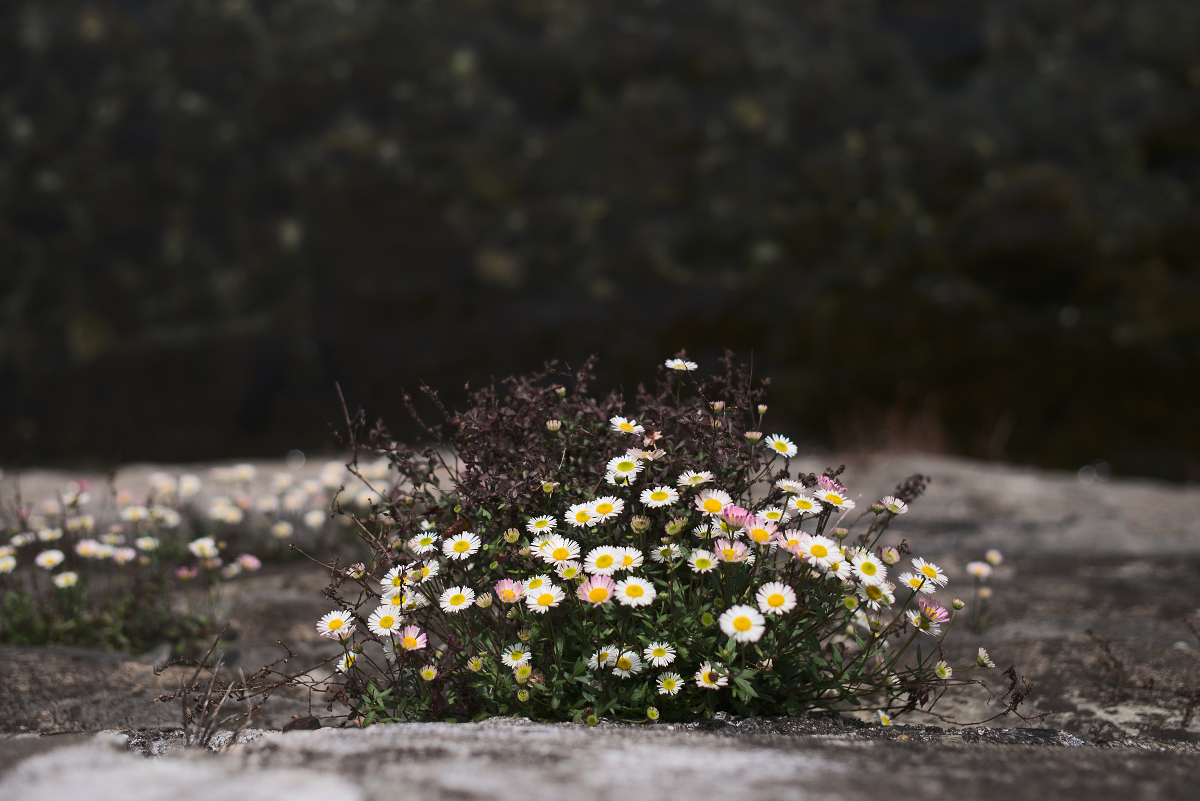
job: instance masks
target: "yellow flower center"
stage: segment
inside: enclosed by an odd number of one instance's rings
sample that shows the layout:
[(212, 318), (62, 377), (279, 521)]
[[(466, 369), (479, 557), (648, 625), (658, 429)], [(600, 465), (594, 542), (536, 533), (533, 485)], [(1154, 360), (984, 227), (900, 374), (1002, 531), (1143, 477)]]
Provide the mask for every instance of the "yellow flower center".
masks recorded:
[(631, 461), (627, 460), (623, 460), (617, 464), (617, 470), (621, 472), (627, 472), (632, 470), (635, 468), (635, 464)]
[(731, 548), (726, 548), (721, 551), (726, 561), (734, 561), (737, 557), (737, 553), (735, 549)]
[(453, 546), (453, 550), (458, 553), (463, 553), (470, 549), (470, 542), (466, 540), (460, 540), (455, 542)]
[(838, 495), (833, 493), (827, 494), (825, 499), (834, 505), (842, 505), (844, 501), (842, 497)]
[(878, 601), (883, 597), (883, 593), (882, 589), (874, 585), (867, 585), (864, 590), (868, 598), (873, 601)]
[(708, 498), (703, 503), (703, 507), (706, 512), (713, 513), (721, 512), (722, 506), (721, 502), (715, 498)]
[(510, 653), (510, 659), (513, 661), (519, 661), (524, 658), (524, 652), (519, 650), (515, 650)]
[(517, 599), (517, 593), (512, 590), (503, 590), (501, 596), (502, 600), (505, 602), (511, 602)]
[(591, 513), (586, 510), (578, 510), (575, 515), (575, 520), (582, 523), (588, 521), (591, 517)]
[(453, 594), (449, 600), (450, 605), (455, 606), (461, 605), (465, 603), (466, 599), (465, 595), (461, 593)]
[(705, 558), (700, 558), (696, 560), (696, 567), (700, 569), (706, 569), (710, 567), (712, 563), (709, 559)]
[(537, 602), (539, 606), (550, 606), (554, 601), (554, 595), (550, 593), (543, 593), (538, 597)]
[(404, 581), (402, 576), (398, 575), (393, 578), (391, 582), (393, 587), (398, 587), (403, 585)]
[(539, 520), (535, 522), (535, 528), (542, 529), (548, 527), (548, 521), (544, 520)]
[(411, 637), (404, 637), (402, 643), (403, 647), (408, 650), (415, 650), (417, 647), (417, 638), (409, 636)]
[(644, 593), (644, 589), (639, 585), (633, 584), (626, 587), (625, 592), (628, 597), (641, 597)]
[(658, 502), (666, 500), (670, 496), (665, 492), (661, 491), (657, 491), (651, 493), (650, 497), (652, 501)]
[(937, 571), (932, 567), (928, 565), (924, 565), (919, 569), (924, 575), (931, 579), (937, 578)]
[(733, 622), (733, 627), (737, 630), (743, 632), (748, 631), (752, 626), (752, 622), (748, 617), (742, 616), (736, 618)]
[(762, 528), (756, 528), (751, 530), (750, 535), (753, 540), (758, 543), (764, 543), (769, 539), (770, 535), (768, 531)]
[(663, 680), (662, 685), (664, 689), (669, 690), (673, 690), (675, 686), (675, 680), (669, 678)]
[(530, 581), (527, 588), (530, 589), (537, 589), (543, 584), (543, 580), (534, 578)]
[(809, 500), (805, 499), (797, 498), (795, 501), (795, 506), (800, 509), (805, 510), (810, 510), (813, 508), (813, 504)]
[(827, 557), (829, 553), (827, 548), (821, 544), (816, 544), (811, 547), (811, 552), (814, 557), (821, 558)]
[(603, 587), (596, 587), (589, 591), (588, 599), (594, 603), (599, 603), (607, 600), (609, 594), (607, 589)]
[(555, 561), (562, 561), (568, 559), (570, 552), (568, 548), (564, 547), (558, 547), (552, 552), (552, 556)]
[(787, 446), (785, 442), (779, 441), (775, 441), (773, 444), (776, 449), (781, 452), (787, 452)]
[(707, 684), (717, 684), (718, 674), (714, 671), (709, 671), (704, 674), (703, 680)]
[(769, 596), (767, 600), (768, 605), (773, 608), (781, 607), (785, 602), (785, 597), (779, 593), (774, 593)]
[(628, 554), (624, 554), (622, 557), (621, 567), (627, 567), (633, 564), (634, 560), (632, 556)]
[(389, 600), (392, 605), (399, 606), (403, 604), (403, 597), (399, 595), (393, 595)]
[(660, 647), (652, 650), (653, 657), (660, 658), (666, 656), (666, 650)]
[(331, 630), (336, 630), (342, 627), (344, 623), (341, 619), (333, 618), (328, 624), (328, 628)]
[(866, 561), (860, 564), (860, 569), (862, 573), (869, 576), (874, 576), (877, 572), (877, 566), (873, 563), (869, 561)]
[(422, 537), (419, 543), (423, 546), (427, 546), (432, 544), (432, 537)]
[(609, 514), (613, 511), (614, 507), (611, 503), (606, 502), (598, 504), (595, 508), (597, 515), (605, 515)]
[(569, 579), (573, 578), (578, 574), (578, 570), (573, 567), (562, 570), (561, 575), (564, 579)]
[(620, 657), (617, 661), (617, 667), (621, 670), (628, 671), (632, 666), (631, 660), (626, 657)]
[(613, 556), (606, 554), (602, 554), (596, 558), (595, 563), (597, 567), (602, 569), (610, 567), (614, 562)]
[(395, 618), (389, 615), (384, 615), (379, 618), (379, 627), (386, 629), (390, 629), (394, 624)]

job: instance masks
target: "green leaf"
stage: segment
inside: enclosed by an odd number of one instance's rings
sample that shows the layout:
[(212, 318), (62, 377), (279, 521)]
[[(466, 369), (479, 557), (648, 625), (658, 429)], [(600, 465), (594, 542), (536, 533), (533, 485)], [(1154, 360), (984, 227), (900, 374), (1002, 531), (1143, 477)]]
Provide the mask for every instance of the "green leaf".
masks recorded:
[(751, 684), (746, 679), (741, 676), (734, 676), (733, 679), (735, 686), (742, 691), (747, 701), (751, 698), (758, 698), (758, 695)]

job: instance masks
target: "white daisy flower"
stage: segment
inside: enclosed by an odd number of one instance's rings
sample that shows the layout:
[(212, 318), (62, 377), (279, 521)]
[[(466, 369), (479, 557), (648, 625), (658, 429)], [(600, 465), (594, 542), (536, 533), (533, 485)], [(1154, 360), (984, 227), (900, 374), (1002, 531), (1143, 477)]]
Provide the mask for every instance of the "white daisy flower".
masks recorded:
[(558, 565), (577, 559), (580, 554), (580, 544), (566, 537), (553, 536), (539, 550), (539, 554), (544, 561)]
[(797, 454), (797, 449), (793, 442), (789, 439), (780, 435), (771, 435), (765, 439), (765, 444), (774, 451), (789, 459)]
[(610, 546), (600, 546), (589, 551), (584, 560), (584, 570), (591, 575), (611, 575), (618, 570), (623, 559), (623, 555), (620, 549)]
[(895, 515), (905, 514), (908, 510), (908, 505), (903, 501), (892, 496), (885, 496), (880, 500), (880, 504), (884, 506), (888, 511)]
[(763, 518), (778, 525), (783, 523), (790, 519), (790, 515), (784, 510), (778, 507), (769, 507), (759, 511), (758, 516)]
[(707, 515), (714, 516), (719, 514), (728, 506), (732, 504), (732, 498), (724, 491), (717, 489), (709, 489), (701, 492), (696, 499), (695, 504), (698, 510)]
[(921, 558), (912, 559), (912, 565), (916, 572), (924, 576), (932, 583), (940, 587), (945, 586), (948, 580), (943, 570), (939, 567)]
[(819, 568), (830, 568), (835, 562), (842, 561), (841, 549), (836, 542), (823, 536), (801, 534), (800, 543), (795, 552), (797, 556), (809, 564)]
[(556, 607), (564, 600), (565, 594), (560, 588), (551, 584), (547, 584), (535, 591), (526, 593), (525, 598), (526, 603), (530, 610), (537, 613), (544, 613), (549, 609)]
[(713, 473), (706, 471), (688, 471), (681, 474), (677, 480), (677, 484), (682, 487), (692, 487), (699, 486), (714, 479)]
[(406, 574), (407, 580), (412, 583), (418, 584), (437, 576), (440, 571), (440, 564), (435, 561), (426, 561), (426, 562), (418, 564)]
[(618, 416), (615, 416), (609, 420), (613, 431), (617, 433), (636, 434), (640, 434), (644, 432), (644, 428), (635, 421)]
[(845, 559), (841, 559), (830, 563), (827, 567), (823, 568), (823, 572), (826, 578), (834, 578), (845, 581), (849, 580), (854, 574), (853, 567), (851, 563)]
[(753, 607), (746, 605), (735, 605), (723, 612), (718, 621), (721, 629), (728, 636), (739, 642), (755, 642), (761, 638), (765, 632), (765, 619), (761, 613)]
[(465, 532), (443, 542), (442, 551), (448, 558), (458, 560), (466, 559), (478, 552), (481, 546), (481, 539), (472, 532)]
[(380, 606), (374, 610), (368, 619), (368, 629), (373, 633), (379, 636), (389, 636), (400, 626), (402, 619), (390, 604)]
[(624, 476), (610, 471), (605, 473), (604, 482), (613, 486), (627, 486), (631, 480), (629, 476)]
[(887, 575), (887, 568), (874, 554), (859, 552), (850, 560), (856, 577), (863, 583), (879, 583), (885, 580)]
[(627, 650), (618, 654), (612, 671), (614, 675), (625, 678), (630, 677), (640, 672), (643, 668), (643, 664), (641, 659), (636, 652)]
[(665, 366), (669, 369), (680, 371), (691, 371), (696, 370), (698, 366), (695, 362), (678, 358), (673, 358), (665, 361)]
[(625, 455), (615, 457), (608, 462), (606, 466), (606, 471), (630, 479), (634, 477), (644, 469), (641, 460), (633, 456)]
[(831, 506), (844, 511), (855, 508), (855, 503), (843, 494), (843, 491), (836, 489), (831, 489), (818, 488), (814, 493), (814, 497), (823, 504)]
[(505, 652), (501, 656), (501, 662), (506, 666), (514, 669), (525, 666), (530, 664), (532, 654), (528, 647), (522, 644), (514, 644), (507, 647)]
[(533, 518), (529, 520), (526, 526), (526, 530), (531, 533), (536, 534), (552, 531), (556, 528), (557, 521), (555, 517), (547, 515)]
[(606, 522), (620, 515), (624, 509), (624, 501), (613, 496), (603, 496), (594, 500), (591, 505), (591, 510), (595, 517), (595, 522), (598, 523)]
[(589, 659), (588, 665), (590, 669), (595, 670), (602, 666), (610, 666), (616, 663), (620, 650), (616, 645), (609, 645), (602, 648)]
[(555, 571), (560, 578), (565, 580), (569, 580), (579, 577), (583, 571), (582, 565), (579, 561), (567, 561), (557, 565)]
[(389, 597), (402, 590), (406, 582), (404, 572), (400, 566), (395, 566), (386, 572), (381, 581), (382, 592), (385, 597)]
[(415, 554), (421, 554), (434, 551), (437, 547), (439, 538), (432, 532), (423, 532), (412, 537), (407, 541), (407, 545)]
[(822, 505), (806, 495), (802, 494), (796, 494), (788, 498), (788, 509), (800, 515), (818, 515), (822, 510)]
[(937, 591), (937, 586), (924, 575), (910, 572), (906, 572), (899, 575), (898, 579), (899, 583), (911, 589), (926, 594), (931, 594)]
[(653, 561), (660, 563), (665, 563), (672, 562), (678, 559), (682, 556), (682, 550), (676, 543), (667, 543), (657, 546), (651, 553), (651, 557)]
[(620, 554), (618, 570), (631, 570), (643, 566), (644, 556), (640, 550), (629, 546), (619, 547)]
[(73, 571), (65, 571), (54, 576), (52, 580), (55, 586), (60, 589), (66, 589), (75, 586), (78, 581), (78, 574)]
[(581, 503), (573, 505), (568, 509), (566, 517), (573, 527), (594, 526), (597, 522), (596, 515), (592, 508), (590, 503)]
[(467, 586), (454, 586), (445, 590), (439, 597), (439, 606), (445, 613), (456, 613), (473, 605), (475, 600), (475, 592)]
[(700, 573), (705, 573), (710, 571), (716, 567), (717, 561), (715, 555), (711, 552), (704, 549), (697, 549), (692, 551), (688, 559), (689, 564), (693, 572)]
[(17, 563), (15, 557), (10, 554), (0, 555), (0, 574), (10, 573), (15, 570)]
[(976, 659), (976, 663), (979, 667), (988, 668), (994, 668), (995, 665), (985, 648), (979, 647)]
[(357, 655), (353, 652), (348, 652), (340, 659), (336, 665), (337, 672), (344, 673), (348, 673), (349, 669), (354, 665)]
[(877, 584), (863, 584), (858, 589), (858, 596), (866, 606), (875, 611), (888, 607), (895, 601), (893, 592), (894, 588), (888, 581)]
[(548, 586), (552, 584), (549, 574), (538, 574), (524, 582), (523, 594), (526, 595), (543, 591)]
[(695, 675), (696, 686), (703, 689), (710, 689), (715, 690), (727, 685), (728, 679), (719, 668), (706, 661), (701, 664), (700, 668)]
[(624, 606), (637, 607), (649, 605), (656, 596), (656, 590), (650, 582), (644, 579), (636, 577), (630, 577), (616, 583), (616, 601)]
[(672, 672), (661, 673), (656, 682), (658, 694), (672, 696), (677, 694), (680, 690), (682, 686), (682, 678), (679, 674)]
[(50, 549), (41, 552), (35, 558), (35, 564), (47, 570), (53, 569), (64, 561), (65, 556), (61, 550), (55, 549)]
[(317, 622), (317, 630), (320, 635), (326, 637), (340, 639), (348, 637), (354, 630), (355, 626), (352, 614), (341, 610), (334, 610), (325, 615)]
[(802, 482), (791, 479), (780, 479), (775, 482), (775, 486), (787, 494), (802, 494), (805, 488)]
[(797, 600), (794, 590), (789, 586), (779, 582), (768, 582), (762, 586), (756, 594), (755, 599), (759, 609), (763, 614), (776, 615), (783, 615), (795, 608), (797, 604)]
[(1003, 561), (1003, 555), (998, 549), (989, 549), (985, 555), (985, 559), (991, 566), (999, 566)]
[(643, 654), (646, 660), (652, 665), (656, 667), (664, 667), (670, 664), (676, 658), (676, 650), (672, 645), (662, 642), (652, 642), (644, 649)]
[(269, 530), (271, 534), (278, 539), (286, 539), (294, 533), (294, 528), (293, 524), (285, 520), (279, 520), (274, 523)]
[(992, 574), (992, 566), (984, 561), (973, 561), (966, 564), (966, 572), (982, 581), (987, 579)]
[(640, 495), (640, 499), (643, 504), (652, 508), (657, 508), (671, 505), (678, 501), (679, 497), (678, 491), (670, 487), (664, 486), (656, 486), (656, 487), (644, 490)]
[(951, 678), (953, 674), (953, 670), (949, 664), (945, 661), (939, 661), (934, 666), (933, 671), (936, 677), (943, 680), (946, 680)]
[(326, 520), (326, 511), (319, 509), (314, 509), (305, 513), (303, 520), (306, 526), (311, 529), (317, 529), (322, 527)]

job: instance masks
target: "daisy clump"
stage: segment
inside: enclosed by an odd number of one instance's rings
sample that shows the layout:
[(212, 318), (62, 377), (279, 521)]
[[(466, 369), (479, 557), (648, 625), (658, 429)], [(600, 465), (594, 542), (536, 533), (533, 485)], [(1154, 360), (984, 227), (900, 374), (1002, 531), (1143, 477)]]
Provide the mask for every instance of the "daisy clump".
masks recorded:
[(341, 506), (370, 552), (360, 572), (335, 574), (326, 595), (338, 601), (338, 613), (316, 622), (321, 634), (341, 644), (344, 659), (328, 695), (359, 720), (471, 719), (512, 713), (548, 720), (648, 719), (677, 720), (724, 711), (745, 715), (798, 713), (815, 709), (881, 708), (887, 717), (928, 706), (946, 685), (980, 682), (968, 674), (991, 660), (952, 664), (939, 648), (959, 607), (943, 594), (950, 581), (941, 565), (910, 554), (907, 542), (888, 535), (892, 519), (907, 512), (926, 486), (923, 476), (910, 477), (883, 499), (862, 498), (837, 469), (805, 474), (798, 448), (785, 432), (770, 430), (764, 387), (728, 355), (712, 377), (681, 355), (660, 365), (657, 385), (632, 395), (592, 393), (593, 361), (570, 373), (549, 364), (544, 372), (475, 391), (460, 412), (433, 398), (444, 419), (422, 426), (439, 440), (420, 448), (395, 443), (382, 425), (349, 436), (404, 479), (370, 507)]

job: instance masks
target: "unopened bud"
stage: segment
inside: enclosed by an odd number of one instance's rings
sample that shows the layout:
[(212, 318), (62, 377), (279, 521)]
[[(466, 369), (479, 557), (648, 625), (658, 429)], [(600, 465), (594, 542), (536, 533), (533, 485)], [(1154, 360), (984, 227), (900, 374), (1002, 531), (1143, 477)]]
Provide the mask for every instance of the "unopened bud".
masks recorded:
[(493, 602), (492, 596), (489, 594), (482, 594), (477, 599), (477, 605), (481, 608), (486, 609), (491, 607)]
[(659, 710), (653, 706), (648, 707), (646, 715), (649, 720), (654, 721), (658, 720), (660, 715)]
[(882, 514), (886, 511), (886, 507), (878, 503), (874, 503), (870, 506), (870, 510), (872, 513), (877, 515)]
[(557, 490), (560, 485), (556, 482), (544, 481), (542, 484), (542, 488), (543, 492), (547, 494), (551, 494)]
[(761, 440), (763, 435), (761, 431), (747, 431), (745, 434), (745, 438), (752, 443), (756, 443)]
[(560, 398), (565, 398), (566, 392), (565, 387), (560, 386), (555, 388), (555, 392), (557, 393)]
[(958, 599), (954, 599), (952, 602), (952, 607), (956, 610), (960, 610), (964, 608), (966, 604), (962, 600)]
[(523, 689), (518, 691), (517, 696), (518, 700), (523, 703), (528, 701), (530, 696), (528, 690)]
[(642, 516), (634, 516), (631, 520), (630, 527), (634, 532), (639, 534), (645, 532), (650, 526), (650, 522), (649, 518)]
[(701, 619), (702, 625), (706, 626), (710, 626), (713, 624), (714, 618), (712, 614), (707, 612), (702, 614)]
[(844, 528), (834, 528), (832, 534), (839, 540), (843, 540), (849, 535), (849, 530)]
[(505, 541), (510, 544), (517, 542), (520, 537), (520, 532), (515, 528), (511, 528), (506, 530), (503, 536)]
[(769, 407), (765, 404), (759, 404), (757, 407), (757, 411), (760, 416), (765, 414)]
[(724, 401), (715, 401), (711, 404), (711, 408), (715, 411), (719, 412), (724, 410), (726, 405)]
[(897, 549), (893, 547), (887, 547), (882, 549), (880, 556), (881, 560), (888, 565), (895, 565), (900, 559), (900, 555)]
[(590, 726), (594, 726), (598, 725), (599, 719), (595, 714), (589, 714), (585, 719), (586, 724)]
[(556, 432), (560, 430), (562, 426), (562, 420), (553, 419), (547, 421), (545, 425), (548, 431), (552, 432)]

